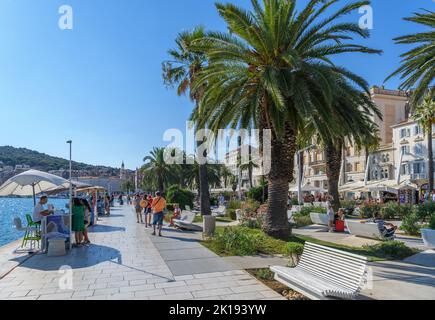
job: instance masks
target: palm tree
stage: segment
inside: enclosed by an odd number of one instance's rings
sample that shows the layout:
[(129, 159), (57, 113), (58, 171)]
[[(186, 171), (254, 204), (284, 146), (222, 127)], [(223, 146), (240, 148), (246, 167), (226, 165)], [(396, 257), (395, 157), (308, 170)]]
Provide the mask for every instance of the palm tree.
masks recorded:
[[(163, 77), (165, 85), (169, 87), (177, 86), (177, 93), (181, 96), (188, 92), (192, 101), (198, 103), (202, 95), (203, 88), (198, 88), (197, 90), (193, 90), (192, 86), (198, 74), (207, 63), (205, 55), (199, 51), (195, 51), (191, 49), (191, 43), (196, 39), (204, 37), (205, 33), (203, 27), (198, 27), (193, 30), (180, 33), (176, 40), (177, 49), (173, 49), (168, 52), (172, 60), (163, 62)], [(211, 215), (211, 207), (209, 185), (207, 178), (207, 167), (204, 163), (199, 166), (199, 185), (200, 193), (201, 213), (204, 215)], [(198, 142), (199, 146), (202, 143)]]
[(429, 31), (400, 37), (394, 39), (397, 44), (415, 44), (417, 47), (401, 55), (403, 65), (385, 80), (387, 81), (393, 77), (400, 74), (403, 81), (400, 87), (401, 90), (408, 90), (415, 88), (411, 103), (414, 107), (420, 101), (433, 83), (435, 74), (435, 12), (425, 10), (425, 13), (415, 13), (413, 17), (403, 19), (412, 22), (429, 27)]
[(222, 177), (224, 185), (224, 188), (227, 189), (229, 183), (231, 178), (233, 177), (233, 173), (231, 171), (227, 166), (223, 165), (220, 168), (220, 176)]
[(165, 149), (163, 148), (154, 148), (150, 155), (146, 156), (144, 159), (145, 164), (143, 165), (142, 170), (144, 174), (144, 179), (150, 181), (148, 182), (157, 187), (159, 191), (164, 192), (167, 185), (175, 180), (174, 171), (174, 166), (167, 164), (164, 157)]
[(296, 12), (296, 0), (263, 0), (261, 6), (258, 0), (251, 0), (253, 9), (248, 11), (231, 4), (217, 4), (217, 8), (227, 25), (230, 33), (212, 32), (195, 43), (195, 48), (206, 52), (209, 63), (198, 76), (194, 84), (195, 89), (204, 88), (204, 94), (194, 113), (194, 117), (198, 123), (206, 124), (213, 130), (227, 127), (242, 128), (256, 127), (262, 132), (269, 129), (272, 134), (271, 143), (271, 156), (269, 178), (269, 202), (264, 229), (267, 234), (279, 238), (286, 238), (292, 233), (287, 218), (287, 197), (290, 183), (293, 179), (294, 157), (296, 150), (296, 139), (307, 118), (322, 119), (321, 125), (332, 133), (339, 125), (332, 115), (336, 107), (333, 103), (334, 92), (339, 91), (338, 79), (347, 79), (358, 88), (368, 92), (365, 81), (345, 68), (340, 67), (331, 62), (332, 57), (342, 53), (358, 52), (367, 53), (381, 53), (376, 50), (350, 43), (356, 35), (367, 39), (370, 33), (366, 30), (362, 30), (356, 23), (338, 22), (339, 18), (367, 4), (371, 1), (360, 1), (347, 4), (329, 16), (324, 16), (338, 0), (311, 0), (302, 11)]
[(434, 165), (433, 142), (433, 125), (435, 122), (435, 95), (434, 97), (435, 90), (433, 89), (425, 95), (425, 96), (422, 102), (415, 108), (414, 113), (414, 119), (419, 122), (424, 129), (427, 135), (428, 151), (428, 162), (429, 184), (429, 190), (434, 190)]

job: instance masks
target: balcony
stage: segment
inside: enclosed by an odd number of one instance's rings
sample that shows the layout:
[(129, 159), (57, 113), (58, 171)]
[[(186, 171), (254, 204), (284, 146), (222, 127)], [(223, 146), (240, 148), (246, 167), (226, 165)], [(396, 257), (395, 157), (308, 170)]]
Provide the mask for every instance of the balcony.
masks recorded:
[(411, 174), (411, 180), (427, 180), (429, 175), (426, 173), (421, 173), (417, 174)]

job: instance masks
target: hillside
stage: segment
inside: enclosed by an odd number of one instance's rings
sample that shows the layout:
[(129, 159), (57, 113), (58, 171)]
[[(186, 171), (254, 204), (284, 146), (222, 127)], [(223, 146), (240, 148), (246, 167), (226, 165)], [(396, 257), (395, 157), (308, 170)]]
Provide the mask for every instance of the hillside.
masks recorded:
[[(69, 160), (51, 156), (24, 148), (16, 148), (9, 146), (0, 146), (0, 160), (3, 164), (8, 166), (23, 165), (28, 165), (32, 168), (44, 171), (67, 169), (69, 168)], [(74, 170), (100, 171), (99, 170), (105, 171), (111, 175), (115, 176), (119, 173), (118, 169), (102, 166), (95, 166), (77, 162), (73, 162), (73, 166)]]

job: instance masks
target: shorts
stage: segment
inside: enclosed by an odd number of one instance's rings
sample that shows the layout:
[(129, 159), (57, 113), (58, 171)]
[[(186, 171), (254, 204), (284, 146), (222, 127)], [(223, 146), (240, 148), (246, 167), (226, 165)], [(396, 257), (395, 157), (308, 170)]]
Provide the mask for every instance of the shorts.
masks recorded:
[(153, 218), (153, 225), (163, 226), (164, 214), (165, 213), (161, 212), (159, 213), (154, 213)]
[(144, 211), (145, 216), (146, 215), (151, 214), (152, 211), (151, 208), (145, 208)]

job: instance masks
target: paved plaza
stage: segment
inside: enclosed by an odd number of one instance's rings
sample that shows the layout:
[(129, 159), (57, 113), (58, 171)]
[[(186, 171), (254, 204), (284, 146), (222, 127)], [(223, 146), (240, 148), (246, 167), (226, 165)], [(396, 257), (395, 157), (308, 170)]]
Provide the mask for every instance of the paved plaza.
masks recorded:
[[(171, 230), (165, 230), (162, 238), (152, 237), (149, 230), (145, 230), (144, 225), (136, 224), (135, 215), (130, 207), (115, 207), (110, 218), (101, 218), (97, 227), (93, 228), (90, 236), (93, 246), (75, 249), (65, 257), (50, 258), (45, 255), (35, 255), (26, 260), (21, 254), (14, 258), (12, 245), (2, 248), (3, 264), (3, 271), (10, 267), (9, 273), (4, 272), (0, 284), (0, 299), (59, 300), (106, 300), (110, 299), (123, 300), (223, 300), (227, 299), (238, 300), (283, 299), (280, 295), (259, 282), (245, 271), (210, 252), (187, 234)], [(19, 243), (13, 243), (15, 249)]]

